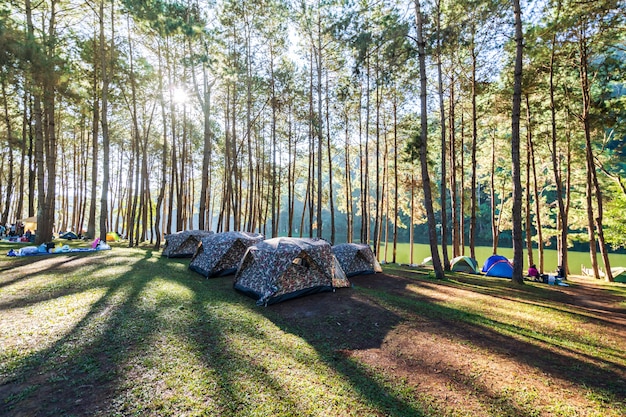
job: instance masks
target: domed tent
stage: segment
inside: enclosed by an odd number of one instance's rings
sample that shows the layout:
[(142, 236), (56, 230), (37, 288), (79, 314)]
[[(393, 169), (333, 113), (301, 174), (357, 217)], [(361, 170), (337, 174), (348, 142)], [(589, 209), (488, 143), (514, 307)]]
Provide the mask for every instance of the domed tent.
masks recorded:
[(493, 255), (488, 258), (487, 259), (483, 265), (481, 272), (486, 273), (489, 268), (495, 263), (502, 260), (506, 260), (508, 261), (506, 257), (499, 255)]
[(418, 265), (422, 267), (429, 266), (433, 266), (432, 256), (430, 256), (425, 258), (424, 258), (421, 264)]
[(513, 270), (513, 266), (508, 259), (503, 256), (497, 255), (493, 255), (484, 262), (482, 271), (488, 276), (500, 277), (505, 278), (512, 278)]
[(333, 254), (329, 243), (318, 239), (296, 238), (276, 238), (263, 241), (249, 248), (246, 253), (235, 276), (234, 288), (239, 291), (257, 300), (257, 305), (267, 305), (314, 293), (333, 290), (338, 287), (347, 287), (351, 285)]
[(373, 253), (369, 245), (365, 244), (347, 243), (333, 246), (332, 251), (339, 262), (347, 277), (363, 274), (372, 274), (378, 272), (382, 272), (382, 268)]
[(616, 268), (611, 268), (612, 273), (614, 280), (614, 282), (617, 282), (626, 283), (626, 268), (622, 267), (618, 267)]
[(105, 237), (107, 242), (116, 242), (121, 240), (121, 238), (117, 232), (108, 232)]
[(162, 254), (168, 258), (185, 257), (192, 257), (195, 253), (202, 237), (212, 234), (214, 232), (199, 230), (189, 230), (165, 235), (165, 243)]
[(460, 256), (453, 258), (450, 262), (451, 270), (455, 272), (463, 272), (475, 274), (478, 273), (477, 262), (471, 258), (467, 256)]
[(66, 232), (59, 235), (59, 238), (69, 240), (74, 240), (79, 239), (78, 235), (77, 234), (71, 231), (66, 231)]
[(208, 278), (211, 277), (228, 275), (235, 273), (248, 248), (264, 239), (263, 235), (255, 233), (240, 232), (233, 231), (213, 234), (201, 238), (201, 242), (189, 265), (189, 269), (194, 271)]

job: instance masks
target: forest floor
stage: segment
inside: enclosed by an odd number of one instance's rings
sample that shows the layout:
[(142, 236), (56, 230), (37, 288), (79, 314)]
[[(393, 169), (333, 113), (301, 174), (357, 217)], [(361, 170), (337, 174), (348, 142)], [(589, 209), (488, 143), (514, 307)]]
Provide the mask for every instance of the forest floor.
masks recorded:
[[(568, 287), (533, 283), (519, 288), (504, 279), (485, 284), (484, 278), (459, 273), (452, 281), (416, 280), (416, 276), (428, 277), (428, 271), (386, 266), (385, 274), (365, 275), (351, 278), (352, 283), (361, 291), (343, 292), (339, 295), (321, 294), (295, 302), (276, 305), (274, 309), (294, 326), (305, 329), (302, 334), (321, 335), (344, 347), (337, 353), (357, 360), (390, 379), (404, 381), (423, 402), (431, 405), (434, 414), (478, 416), (518, 416), (547, 415), (588, 416), (626, 415), (626, 291), (613, 292), (608, 286), (580, 277), (570, 278)], [(538, 306), (544, 310), (567, 314), (582, 320), (578, 324), (553, 327), (555, 332), (575, 343), (588, 344), (592, 351), (595, 337), (612, 339), (615, 350), (603, 359), (581, 351), (559, 336), (552, 339), (543, 335), (541, 329), (526, 328), (523, 315), (519, 314), (520, 323), (507, 323), (505, 316), (515, 312), (500, 310), (514, 308), (517, 303)], [(459, 300), (466, 299), (469, 307), (459, 316)], [(484, 309), (480, 314), (471, 309), (474, 304), (482, 305)], [(383, 305), (372, 294), (385, 294)], [(443, 306), (443, 310), (424, 306), (432, 303)], [(482, 314), (491, 308), (496, 316)]]
[(611, 285), (573, 276), (564, 287), (531, 282), (519, 287), (508, 280), (456, 273), (443, 280), (434, 279), (430, 270), (385, 264), (383, 274), (352, 276), (353, 287), (299, 298), (266, 307), (255, 307), (254, 301), (232, 290), (231, 277), (207, 280), (187, 270), (187, 260), (170, 260), (151, 250), (117, 248), (92, 255), (0, 260), (0, 416), (122, 416), (131, 415), (164, 416), (201, 415), (228, 416), (520, 416), (582, 416), (623, 417), (626, 413), (626, 284)]

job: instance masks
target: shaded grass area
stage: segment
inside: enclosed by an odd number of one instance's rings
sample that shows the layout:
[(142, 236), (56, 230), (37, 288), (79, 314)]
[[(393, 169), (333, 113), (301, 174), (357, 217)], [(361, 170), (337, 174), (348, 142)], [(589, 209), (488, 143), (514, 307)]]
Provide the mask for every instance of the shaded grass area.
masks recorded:
[[(355, 287), (265, 308), (256, 307), (254, 301), (233, 291), (231, 278), (205, 279), (187, 270), (188, 260), (163, 258), (152, 250), (114, 247), (113, 251), (0, 260), (0, 416), (114, 415), (329, 416), (467, 416), (475, 410), (467, 404), (446, 405), (432, 394), (417, 388), (405, 374), (388, 372), (352, 353), (380, 349), (392, 336), (427, 322), (429, 334), (496, 355), (509, 355), (569, 384), (589, 398), (581, 415), (616, 416), (624, 414), (626, 353), (619, 325), (591, 308), (579, 308), (567, 295), (536, 284), (518, 288), (505, 281), (458, 275), (442, 282), (430, 279), (427, 272), (386, 265), (385, 272), (399, 276), (387, 289), (371, 285), (363, 278)], [(489, 415), (576, 415), (563, 399), (539, 400), (536, 393), (512, 386), (490, 395), (482, 385), (463, 376), (457, 390), (466, 389), (468, 384)], [(610, 286), (610, 296), (626, 300), (626, 287)], [(421, 360), (415, 353), (398, 352), (407, 362)], [(321, 311), (313, 308), (321, 299), (328, 303)]]
[[(453, 274), (444, 282), (427, 279), (409, 283), (406, 287), (413, 295), (391, 291), (379, 295), (389, 309), (431, 318), (462, 342), (469, 341), (474, 346), (499, 354), (512, 356), (516, 362), (530, 365), (542, 374), (579, 386), (588, 398), (595, 399), (598, 409), (579, 410), (581, 404), (556, 415), (626, 415), (626, 327), (626, 311), (623, 307), (623, 301), (626, 297), (626, 286), (619, 284), (604, 284), (592, 294), (587, 291), (575, 291), (579, 284), (586, 284), (588, 280), (572, 278), (566, 288), (534, 283), (519, 287), (508, 280), (465, 274)], [(409, 268), (387, 265), (386, 272), (408, 277), (427, 274)], [(519, 415), (535, 415), (537, 411), (527, 410)], [(588, 303), (578, 299), (592, 296), (593, 300)]]
[(90, 256), (45, 257), (14, 260), (9, 274), (5, 273), (0, 301), (0, 325), (2, 329), (0, 363), (0, 414), (5, 415), (247, 415), (421, 415), (421, 411), (378, 384), (357, 365), (334, 356), (323, 348), (319, 351), (300, 337), (283, 331), (273, 323), (271, 310), (258, 308), (251, 300), (233, 292), (230, 279), (206, 280), (186, 270), (188, 260), (169, 260), (145, 250), (116, 249)]

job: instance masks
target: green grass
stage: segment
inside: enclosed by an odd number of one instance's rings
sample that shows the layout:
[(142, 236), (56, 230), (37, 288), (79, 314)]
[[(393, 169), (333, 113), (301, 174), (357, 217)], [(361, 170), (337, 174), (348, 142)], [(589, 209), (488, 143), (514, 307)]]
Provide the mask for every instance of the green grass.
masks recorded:
[[(409, 263), (420, 264), (423, 259), (430, 256), (430, 249), (429, 245), (423, 244), (414, 244), (413, 262), (411, 262), (410, 255), (410, 244), (406, 243), (399, 243), (397, 247), (396, 263), (411, 264)], [(568, 251), (568, 261), (571, 274), (577, 275), (581, 275), (581, 264), (590, 269), (591, 265), (590, 256), (588, 252), (584, 252)], [(555, 271), (557, 265), (557, 254), (556, 250), (548, 249), (544, 249), (544, 271), (547, 273)], [(477, 260), (480, 268), (488, 257), (492, 255), (492, 247), (479, 246), (475, 248)], [(617, 254), (613, 253), (608, 256), (612, 267), (626, 267), (626, 254)], [(514, 256), (512, 248), (499, 248), (497, 253), (510, 259)], [(390, 242), (386, 249), (386, 256), (382, 258), (390, 263), (393, 258), (393, 246)], [(538, 253), (536, 249), (533, 251), (535, 261), (538, 265)], [(524, 268), (528, 269), (526, 251), (524, 254)], [(597, 257), (600, 266), (602, 266), (602, 260), (599, 253)], [(469, 247), (467, 247), (465, 254), (469, 256)], [(380, 251), (385, 254), (384, 245)]]
[[(543, 356), (552, 351), (571, 358), (567, 366), (580, 368), (579, 380), (571, 380), (571, 389), (587, 400), (586, 409), (573, 412), (566, 399), (545, 399), (531, 386), (505, 386), (490, 395), (473, 374), (458, 377), (458, 382), (494, 416), (547, 415), (576, 415), (617, 416), (626, 411), (623, 400), (615, 397), (625, 391), (618, 381), (608, 385), (594, 380), (592, 375), (607, 376), (626, 368), (625, 342), (604, 329), (597, 316), (560, 302), (554, 288), (535, 284), (513, 289), (508, 281), (461, 275), (439, 282), (422, 272), (398, 266), (385, 266), (385, 272), (410, 277), (409, 296), (360, 287), (350, 289), (377, 306), (374, 316), (360, 320), (347, 313), (294, 321), (281, 316), (274, 308), (256, 308), (254, 301), (233, 291), (231, 278), (205, 279), (187, 270), (188, 260), (167, 259), (148, 249), (128, 249), (116, 244), (113, 250), (87, 254), (0, 259), (0, 415), (209, 416), (459, 416), (472, 414), (468, 404), (445, 405), (434, 393), (421, 391), (404, 378), (393, 377), (376, 366), (340, 352), (339, 348), (351, 350), (348, 336), (329, 339), (323, 327), (352, 320), (357, 327), (392, 316), (396, 325), (371, 329), (371, 337), (381, 341), (403, 325), (412, 326), (425, 321), (459, 329), (448, 342), (492, 355), (498, 344), (478, 345), (462, 338), (474, 332), (512, 339)], [(626, 285), (607, 286), (611, 295), (626, 300)], [(548, 373), (551, 366), (539, 358), (531, 365)], [(434, 326), (433, 337), (443, 337)], [(571, 371), (559, 369), (564, 379)], [(467, 295), (462, 297), (452, 295), (451, 290)], [(8, 247), (0, 244), (2, 255)]]

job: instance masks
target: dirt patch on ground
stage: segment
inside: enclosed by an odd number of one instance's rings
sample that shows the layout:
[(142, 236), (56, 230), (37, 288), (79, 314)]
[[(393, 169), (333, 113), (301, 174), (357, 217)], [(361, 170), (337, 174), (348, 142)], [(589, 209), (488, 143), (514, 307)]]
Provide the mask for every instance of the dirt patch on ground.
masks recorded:
[[(478, 325), (470, 325), (444, 317), (414, 313), (408, 308), (403, 311), (394, 311), (377, 303), (378, 298), (367, 296), (375, 292), (384, 293), (388, 296), (430, 302), (428, 298), (411, 290), (411, 286), (437, 286), (438, 300), (475, 295), (462, 286), (384, 274), (352, 277), (353, 284), (364, 291), (337, 290), (336, 294), (320, 294), (293, 302), (287, 302), (270, 307), (313, 343), (330, 343), (342, 355), (356, 359), (372, 369), (383, 371), (389, 381), (405, 380), (421, 400), (440, 412), (451, 415), (508, 415), (515, 416), (538, 415), (597, 415), (598, 402), (611, 402), (626, 396), (626, 368), (620, 365), (626, 357), (626, 312), (623, 299), (593, 283), (577, 280), (568, 287), (551, 287), (550, 300), (524, 300), (524, 302), (544, 305), (584, 317), (584, 326), (602, 326), (610, 337), (624, 342), (615, 354), (620, 360), (613, 362), (587, 357), (566, 346), (556, 346), (540, 341), (530, 343), (527, 337), (508, 337)], [(591, 388), (609, 393), (605, 399), (589, 394)], [(511, 298), (516, 296), (513, 288)]]

